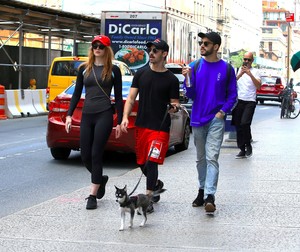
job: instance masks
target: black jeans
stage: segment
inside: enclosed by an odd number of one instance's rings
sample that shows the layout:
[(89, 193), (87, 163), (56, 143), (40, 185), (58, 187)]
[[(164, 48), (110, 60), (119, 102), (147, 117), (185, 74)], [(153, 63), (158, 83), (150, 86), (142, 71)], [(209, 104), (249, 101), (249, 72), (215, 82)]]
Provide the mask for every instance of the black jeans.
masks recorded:
[(104, 149), (112, 130), (113, 124), (113, 113), (111, 109), (95, 114), (82, 114), (82, 117), (80, 129), (80, 139), (81, 157), (84, 164), (91, 174), (91, 182), (95, 184), (102, 184), (103, 162), (103, 157)]
[(235, 108), (233, 109), (232, 114), (232, 124), (235, 125), (236, 129), (237, 137), (237, 146), (243, 151), (245, 151), (245, 146), (249, 146), (251, 141), (252, 136), (251, 133), (251, 125), (256, 106), (256, 102), (251, 101), (247, 101), (239, 100)]

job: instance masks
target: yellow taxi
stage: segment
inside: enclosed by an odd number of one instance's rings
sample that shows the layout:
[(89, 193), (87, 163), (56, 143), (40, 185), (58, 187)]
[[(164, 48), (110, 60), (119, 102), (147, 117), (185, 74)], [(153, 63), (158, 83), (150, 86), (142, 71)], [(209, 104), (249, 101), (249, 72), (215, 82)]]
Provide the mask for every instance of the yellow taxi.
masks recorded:
[[(87, 61), (88, 57), (66, 56), (68, 57), (58, 57), (54, 58), (49, 71), (48, 80), (48, 85), (46, 91), (46, 100), (47, 110), (49, 104), (57, 95), (61, 93), (75, 81), (78, 72), (78, 68), (83, 62)], [(125, 63), (120, 61), (114, 60), (113, 63), (119, 67), (123, 76), (129, 76), (133, 75), (133, 74), (129, 67)]]

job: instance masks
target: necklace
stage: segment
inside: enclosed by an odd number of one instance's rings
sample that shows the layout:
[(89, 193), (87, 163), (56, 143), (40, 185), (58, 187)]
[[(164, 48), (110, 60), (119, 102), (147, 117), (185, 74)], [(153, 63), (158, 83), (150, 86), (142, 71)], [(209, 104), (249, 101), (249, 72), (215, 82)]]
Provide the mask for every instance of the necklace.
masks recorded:
[(101, 64), (98, 64), (94, 63), (95, 66), (103, 66), (102, 62)]

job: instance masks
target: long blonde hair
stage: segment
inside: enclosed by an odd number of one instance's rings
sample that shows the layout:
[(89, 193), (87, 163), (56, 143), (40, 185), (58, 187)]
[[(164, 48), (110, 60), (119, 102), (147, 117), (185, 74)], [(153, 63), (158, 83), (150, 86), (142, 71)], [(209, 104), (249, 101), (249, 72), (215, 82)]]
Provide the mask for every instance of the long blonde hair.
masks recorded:
[[(106, 80), (110, 80), (112, 76), (112, 68), (113, 66), (112, 61), (114, 58), (114, 54), (111, 47), (110, 46), (106, 46), (103, 50), (105, 50), (104, 59), (104, 64), (102, 73), (101, 77), (102, 81)], [(91, 73), (95, 60), (95, 55), (94, 55), (92, 47), (90, 47), (88, 58), (87, 62), (85, 62), (79, 67), (84, 66), (86, 67), (86, 71), (85, 75), (87, 76)]]

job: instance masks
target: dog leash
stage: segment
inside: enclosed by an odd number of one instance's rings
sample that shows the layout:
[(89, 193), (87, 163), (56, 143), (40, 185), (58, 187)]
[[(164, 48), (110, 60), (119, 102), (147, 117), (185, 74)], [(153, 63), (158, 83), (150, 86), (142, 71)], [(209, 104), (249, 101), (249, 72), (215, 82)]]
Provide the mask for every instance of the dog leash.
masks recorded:
[[(163, 124), (165, 121), (168, 114), (168, 112), (171, 108), (175, 107), (173, 105), (169, 104), (168, 103), (166, 111), (164, 115), (163, 119), (159, 128), (158, 134), (158, 136), (160, 132)], [(144, 165), (144, 169), (146, 167), (149, 161), (153, 151), (156, 143), (158, 139), (158, 137), (157, 137), (152, 144), (152, 147), (149, 153), (146, 161)], [(131, 196), (135, 191), (139, 185), (141, 180), (143, 176), (143, 170), (138, 181), (136, 185), (132, 191), (128, 196)], [(178, 107), (177, 110), (178, 112)]]

